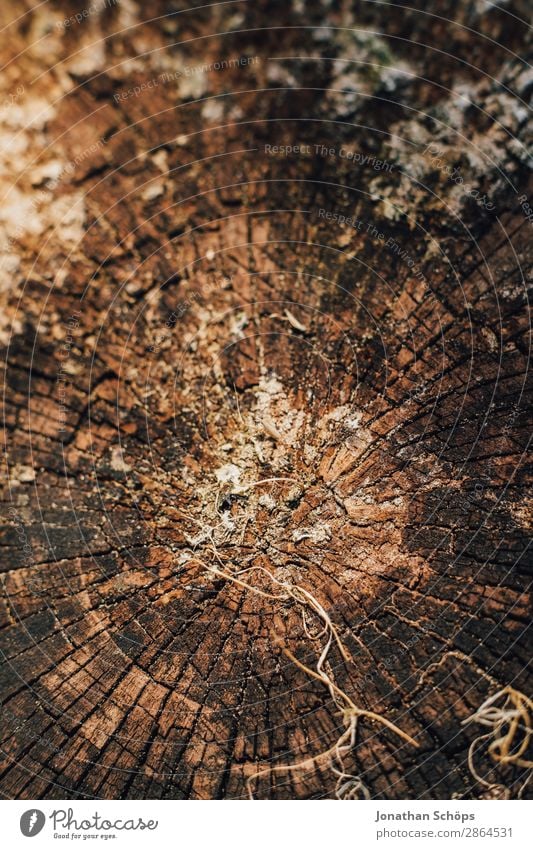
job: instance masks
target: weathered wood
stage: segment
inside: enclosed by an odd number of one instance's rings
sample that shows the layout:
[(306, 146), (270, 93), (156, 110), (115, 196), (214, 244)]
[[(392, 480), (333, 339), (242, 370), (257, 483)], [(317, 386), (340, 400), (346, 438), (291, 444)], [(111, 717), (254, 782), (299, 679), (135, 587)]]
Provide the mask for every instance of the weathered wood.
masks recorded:
[[(76, 22), (74, 5), (52, 3), (21, 15), (21, 4), (2, 3), (6, 29), (1, 191), (4, 415), (6, 477), (2, 505), (3, 795), (20, 798), (237, 798), (246, 794), (246, 779), (267, 766), (293, 765), (333, 746), (343, 727), (326, 688), (293, 664), (283, 647), (308, 666), (316, 665), (318, 647), (305, 633), (298, 604), (259, 596), (202, 568), (200, 561), (222, 568), (262, 567), (317, 597), (354, 658), (347, 665), (333, 648), (328, 669), (357, 705), (387, 717), (420, 744), (417, 749), (378, 724), (362, 720), (349, 766), (376, 798), (484, 798), (489, 792), (472, 777), (466, 758), (477, 729), (462, 724), (488, 696), (509, 684), (527, 693), (529, 601), (527, 423), (532, 220), (528, 220), (528, 105), (533, 81), (524, 59), (529, 45), (526, 4), (421, 4), (419, 9), (369, 3), (239, 3), (187, 11), (184, 4), (117, 2)], [(326, 762), (303, 771), (263, 775), (253, 788), (260, 799), (332, 796), (336, 780)], [(517, 795), (525, 771), (514, 768), (493, 771), (482, 758), (478, 769)], [(265, 574), (247, 577), (267, 590)]]

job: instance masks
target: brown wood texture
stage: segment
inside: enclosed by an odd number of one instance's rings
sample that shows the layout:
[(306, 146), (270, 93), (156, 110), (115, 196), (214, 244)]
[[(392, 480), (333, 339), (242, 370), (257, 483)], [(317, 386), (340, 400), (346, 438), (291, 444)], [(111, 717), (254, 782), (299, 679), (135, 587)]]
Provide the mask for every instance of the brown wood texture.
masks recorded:
[[(316, 668), (316, 624), (293, 599), (264, 597), (203, 567), (244, 570), (256, 588), (273, 589), (266, 573), (309, 592), (323, 607), (352, 658), (347, 663), (334, 645), (327, 659), (329, 673), (357, 705), (386, 717), (418, 742), (417, 748), (377, 722), (361, 719), (347, 765), (376, 799), (481, 798), (496, 794), (474, 778), (466, 759), (477, 728), (463, 723), (487, 698), (508, 685), (528, 694), (531, 559), (528, 554), (531, 503), (527, 469), (532, 228), (528, 135), (532, 78), (527, 2), (490, 3), (240, 2), (190, 8), (180, 2), (94, 2), (78, 20), (80, 3), (4, 3), (2, 9), (0, 269), (4, 455), (1, 541), (2, 751), (0, 787), (5, 798), (242, 798), (248, 777), (264, 769), (253, 790), (258, 799), (332, 797), (336, 779), (326, 758), (301, 770), (267, 771), (311, 759), (333, 746), (344, 726), (328, 690), (289, 658)], [(516, 796), (525, 779), (524, 768), (496, 766), (482, 747), (476, 757), (478, 771)]]

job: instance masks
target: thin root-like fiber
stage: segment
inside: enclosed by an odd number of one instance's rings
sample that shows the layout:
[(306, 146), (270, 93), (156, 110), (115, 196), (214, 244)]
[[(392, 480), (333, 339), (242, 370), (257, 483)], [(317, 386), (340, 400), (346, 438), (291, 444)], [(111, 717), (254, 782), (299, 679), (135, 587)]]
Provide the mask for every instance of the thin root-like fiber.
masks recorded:
[[(370, 794), (360, 777), (347, 772), (344, 765), (344, 758), (355, 748), (358, 720), (364, 718), (383, 725), (406, 742), (416, 747), (418, 743), (409, 735), (385, 717), (375, 712), (358, 707), (346, 692), (337, 685), (328, 669), (327, 658), (334, 642), (345, 662), (352, 662), (351, 657), (329, 615), (313, 594), (301, 586), (279, 579), (263, 566), (254, 566), (231, 572), (223, 565), (215, 548), (213, 553), (221, 566), (208, 564), (193, 555), (190, 562), (196, 563), (205, 570), (259, 596), (275, 601), (287, 602), (290, 598), (301, 607), (304, 632), (314, 645), (320, 638), (324, 641), (314, 670), (302, 662), (275, 635), (274, 641), (293, 664), (309, 677), (317, 680), (327, 688), (342, 718), (344, 729), (334, 745), (318, 754), (294, 764), (269, 767), (260, 770), (248, 777), (246, 782), (249, 798), (254, 799), (253, 785), (262, 777), (274, 774), (288, 774), (309, 771), (324, 763), (328, 763), (337, 780), (335, 794), (338, 799), (370, 798)], [(265, 576), (278, 590), (270, 593), (242, 578), (254, 573)], [(315, 634), (311, 633), (309, 615), (314, 615), (322, 625)]]
[(491, 782), (479, 774), (474, 762), (477, 750), (484, 744), (488, 755), (494, 765), (513, 766), (527, 771), (527, 775), (518, 792), (519, 797), (530, 781), (533, 761), (526, 756), (533, 734), (531, 715), (533, 711), (533, 702), (527, 696), (510, 686), (506, 686), (485, 700), (473, 715), (462, 724), (476, 723), (490, 730), (475, 738), (469, 747), (468, 764), (472, 775), (484, 786), (491, 789), (500, 789), (506, 791), (506, 795), (510, 796), (510, 789), (504, 785)]

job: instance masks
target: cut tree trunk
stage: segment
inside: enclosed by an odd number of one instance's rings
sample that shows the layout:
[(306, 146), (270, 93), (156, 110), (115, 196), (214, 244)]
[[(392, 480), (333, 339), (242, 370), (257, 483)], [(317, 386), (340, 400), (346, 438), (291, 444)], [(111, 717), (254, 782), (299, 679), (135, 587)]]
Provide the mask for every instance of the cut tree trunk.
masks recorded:
[(464, 723), (486, 699), (508, 685), (527, 694), (529, 599), (527, 450), (529, 324), (527, 285), (532, 263), (530, 188), (526, 147), (531, 76), (523, 59), (529, 45), (526, 4), (419, 3), (420, 9), (370, 3), (235, 3), (187, 11), (184, 3), (116, 1), (76, 21), (74, 4), (52, 2), (21, 15), (21, 3), (4, 2), (4, 95), (0, 217), (5, 450), (2, 543), (2, 794), (14, 798), (241, 798), (315, 798), (335, 796), (334, 758), (324, 756), (346, 728), (330, 690), (302, 667), (315, 669), (324, 643), (319, 617), (285, 590), (303, 588), (322, 606), (351, 660), (333, 642), (325, 673), (359, 708), (386, 718), (418, 745), (364, 715), (344, 765), (373, 798), (472, 798), (519, 793), (527, 774), (520, 766), (498, 767), (482, 745), (475, 753), (476, 770), (493, 788), (478, 782), (466, 759), (480, 728)]

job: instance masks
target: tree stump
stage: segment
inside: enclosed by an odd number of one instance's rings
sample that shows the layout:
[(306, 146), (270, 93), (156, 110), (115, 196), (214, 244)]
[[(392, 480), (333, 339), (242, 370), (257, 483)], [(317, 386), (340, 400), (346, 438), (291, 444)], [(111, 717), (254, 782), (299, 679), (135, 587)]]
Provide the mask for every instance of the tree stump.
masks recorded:
[[(411, 740), (364, 714), (343, 760), (354, 794), (379, 799), (476, 798), (523, 793), (527, 770), (515, 763), (497, 764), (482, 744), (467, 758), (480, 727), (465, 721), (506, 685), (527, 694), (529, 610), (527, 427), (532, 212), (527, 145), (532, 77), (524, 58), (530, 43), (526, 5), (418, 3), (411, 7), (359, 2), (232, 3), (191, 9), (181, 3), (104, 0), (80, 12), (75, 3), (17, 4), (3, 3), (3, 87), (0, 220), (5, 449), (2, 536), (2, 794), (9, 798), (328, 798), (338, 793), (335, 753), (326, 756), (347, 727), (334, 685), (363, 710), (385, 718)], [(328, 634), (336, 637), (315, 677)]]

